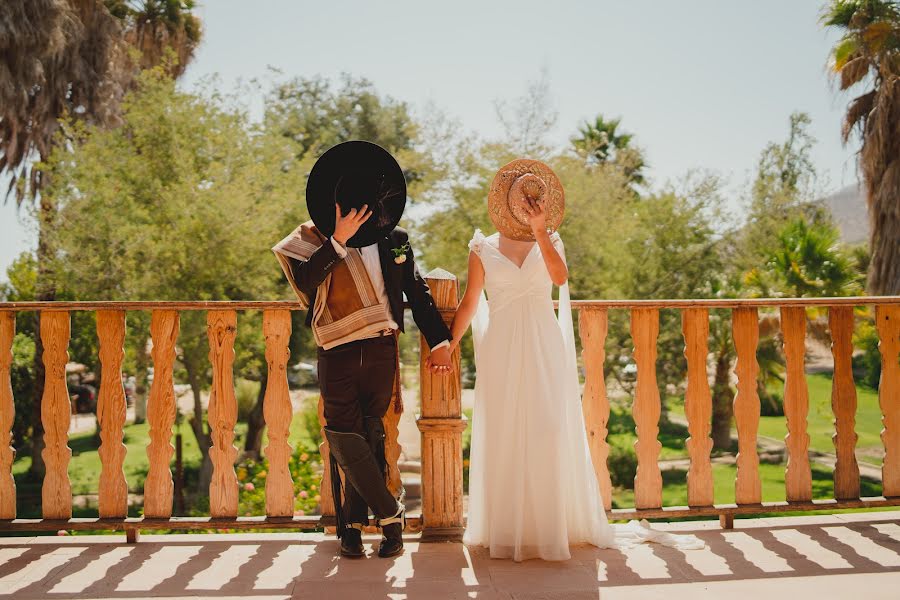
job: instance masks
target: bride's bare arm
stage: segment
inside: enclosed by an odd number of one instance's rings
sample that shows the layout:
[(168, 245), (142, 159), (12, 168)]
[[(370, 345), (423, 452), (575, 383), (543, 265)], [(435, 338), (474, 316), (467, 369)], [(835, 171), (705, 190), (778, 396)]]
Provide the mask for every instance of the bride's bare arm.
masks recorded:
[(547, 231), (545, 210), (543, 204), (529, 200), (526, 210), (529, 215), (529, 219), (535, 239), (541, 250), (545, 265), (554, 284), (560, 286), (567, 282), (568, 270), (564, 260), (554, 246)]
[(451, 350), (455, 348), (470, 325), (477, 309), (481, 293), (484, 286), (484, 268), (478, 255), (474, 252), (469, 252), (468, 273), (466, 289), (455, 314), (451, 327)]
[(546, 230), (540, 230), (535, 232), (536, 241), (540, 247), (545, 265), (552, 280), (555, 285), (560, 286), (567, 282), (568, 274), (568, 270), (564, 261), (554, 246), (550, 237)]

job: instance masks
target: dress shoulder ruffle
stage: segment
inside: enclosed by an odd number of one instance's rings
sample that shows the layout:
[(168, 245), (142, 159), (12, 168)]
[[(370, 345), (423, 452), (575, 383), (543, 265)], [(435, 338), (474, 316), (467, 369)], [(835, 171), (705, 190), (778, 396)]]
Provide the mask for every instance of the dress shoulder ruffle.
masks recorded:
[(485, 242), (486, 238), (480, 229), (476, 229), (471, 240), (468, 245), (469, 250), (475, 253), (480, 256), (482, 251), (483, 246)]

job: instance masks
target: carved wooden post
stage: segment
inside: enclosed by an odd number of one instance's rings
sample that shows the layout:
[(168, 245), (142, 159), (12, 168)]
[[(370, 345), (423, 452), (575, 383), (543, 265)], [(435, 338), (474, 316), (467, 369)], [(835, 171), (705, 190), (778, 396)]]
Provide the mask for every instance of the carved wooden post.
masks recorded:
[(582, 352), (585, 370), (585, 383), (582, 401), (582, 408), (592, 461), (605, 509), (611, 510), (612, 485), (607, 463), (609, 452), (607, 440), (610, 409), (604, 378), (605, 342), (608, 330), (607, 309), (582, 309), (579, 314), (579, 333), (582, 343)]
[(851, 363), (853, 348), (852, 338), (854, 321), (853, 316), (853, 307), (831, 307), (829, 311), (829, 327), (831, 332), (834, 367), (831, 402), (835, 420), (835, 432), (832, 437), (836, 455), (834, 474), (834, 498), (840, 500), (857, 499), (860, 495), (860, 480), (858, 463), (855, 454), (855, 449), (858, 437), (855, 431), (855, 418), (857, 410), (857, 397)]
[(45, 383), (41, 406), (41, 418), (45, 433), (45, 447), (42, 454), (47, 468), (42, 487), (42, 511), (45, 519), (69, 519), (72, 515), (71, 483), (68, 474), (68, 465), (71, 458), (71, 450), (68, 446), (68, 432), (71, 416), (71, 405), (67, 387), (65, 366), (68, 361), (67, 349), (70, 337), (70, 319), (68, 311), (46, 311), (41, 314), (40, 325), (40, 335), (44, 347), (43, 358), (45, 369)]
[(207, 316), (207, 330), (210, 350), (209, 357), (212, 368), (212, 384), (209, 397), (208, 416), (212, 445), (209, 451), (213, 469), (209, 492), (211, 517), (236, 517), (238, 508), (238, 482), (234, 466), (238, 451), (233, 443), (237, 414), (237, 406), (233, 381), (234, 341), (236, 336), (237, 316), (234, 310), (211, 310)]
[(126, 451), (123, 441), (123, 429), (126, 418), (126, 405), (121, 368), (123, 358), (126, 321), (125, 312), (120, 310), (99, 310), (96, 314), (99, 345), (99, 357), (102, 367), (101, 382), (97, 406), (97, 419), (100, 428), (101, 444), (98, 451), (102, 466), (99, 485), (99, 517), (127, 517), (127, 484), (123, 467)]
[(714, 500), (713, 491), (713, 482), (710, 455), (713, 443), (710, 437), (712, 409), (711, 394), (707, 372), (709, 325), (709, 317), (708, 310), (704, 308), (690, 308), (682, 311), (682, 327), (685, 344), (684, 354), (687, 360), (687, 387), (685, 397), (685, 411), (688, 422), (689, 434), (686, 444), (690, 457), (690, 466), (687, 476), (689, 506), (711, 506)]
[[(423, 335), (421, 342), (420, 368), (421, 412), (417, 422), (422, 438), (422, 539), (461, 539), (464, 528), (463, 493), (462, 433), (467, 426), (461, 412), (461, 384), (459, 347), (452, 355), (453, 372), (448, 375), (434, 375), (424, 367), (429, 348)], [(436, 269), (428, 274), (426, 278), (437, 306), (443, 313), (445, 321), (449, 326), (458, 303), (458, 283), (455, 276), (441, 269)]]
[(263, 408), (269, 441), (265, 452), (269, 466), (266, 482), (266, 514), (271, 517), (292, 517), (294, 504), (293, 484), (289, 467), (289, 462), (292, 450), (288, 439), (293, 410), (289, 393), (287, 374), (287, 364), (290, 353), (288, 346), (291, 330), (291, 315), (289, 310), (268, 310), (263, 313), (263, 325), (266, 347), (266, 358), (268, 366), (268, 376)]
[(882, 421), (884, 426), (881, 435), (885, 451), (885, 455), (882, 469), (883, 481), (883, 497), (900, 497), (900, 365), (898, 365), (898, 353), (900, 353), (900, 305), (881, 305), (876, 308), (876, 325), (880, 340), (879, 349), (882, 356), (882, 369), (879, 390), (879, 403), (883, 416)]
[(173, 372), (180, 317), (178, 311), (164, 310), (153, 310), (151, 319), (152, 358), (154, 373), (147, 404), (147, 415), (150, 441), (147, 447), (149, 469), (144, 488), (144, 518), (169, 518), (172, 514), (174, 488), (170, 466), (170, 461), (175, 450), (171, 443), (173, 425), (175, 421), (176, 411)]
[(785, 438), (785, 444), (787, 451), (787, 462), (785, 472), (786, 500), (791, 501), (808, 501), (812, 499), (812, 484), (808, 453), (809, 444), (808, 425), (807, 421), (809, 409), (808, 388), (805, 376), (805, 357), (806, 313), (804, 307), (781, 307), (781, 321), (783, 336), (783, 349), (786, 360), (786, 377), (784, 393), (784, 410), (788, 432)]
[(735, 371), (738, 379), (736, 395), (734, 401), (734, 413), (738, 436), (737, 473), (735, 483), (735, 498), (737, 504), (752, 504), (761, 502), (761, 483), (759, 475), (759, 457), (757, 451), (757, 439), (760, 414), (760, 402), (757, 390), (757, 377), (759, 370), (756, 354), (759, 336), (758, 312), (756, 308), (734, 308), (733, 313), (733, 335), (737, 356)]
[(638, 463), (635, 481), (635, 505), (637, 509), (656, 508), (662, 507), (662, 478), (658, 460), (661, 449), (661, 444), (658, 438), (659, 430), (658, 426), (661, 413), (660, 398), (656, 375), (657, 341), (659, 329), (659, 311), (653, 308), (634, 308), (631, 312), (631, 333), (634, 344), (634, 356), (637, 368), (637, 378), (633, 410), (637, 439), (634, 444), (636, 451)]
[(15, 313), (10, 311), (0, 312), (0, 519), (14, 519), (16, 515), (16, 486), (11, 470), (15, 457), (15, 451), (12, 445), (12, 437), (11, 430), (13, 425), (15, 413), (14, 401), (11, 384), (12, 345), (15, 334)]

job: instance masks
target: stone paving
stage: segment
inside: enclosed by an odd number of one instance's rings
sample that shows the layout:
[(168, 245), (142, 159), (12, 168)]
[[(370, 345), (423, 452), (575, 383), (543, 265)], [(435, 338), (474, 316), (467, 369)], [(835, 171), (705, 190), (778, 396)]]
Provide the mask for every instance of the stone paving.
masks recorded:
[(587, 547), (574, 547), (572, 560), (561, 562), (528, 561), (521, 563), (490, 559), (485, 550), (454, 543), (419, 543), (410, 535), (405, 555), (387, 561), (371, 555), (359, 561), (335, 557), (336, 541), (319, 534), (232, 534), (144, 535), (136, 545), (123, 544), (124, 536), (0, 537), (0, 597), (20, 600), (60, 598), (180, 598), (227, 599), (348, 598), (657, 599), (703, 599), (852, 598), (854, 594), (867, 600), (900, 598), (900, 512), (876, 512), (807, 517), (736, 520), (736, 529), (722, 532), (714, 522), (691, 522), (655, 526), (698, 535), (708, 544), (705, 550), (681, 551), (649, 544), (622, 551)]

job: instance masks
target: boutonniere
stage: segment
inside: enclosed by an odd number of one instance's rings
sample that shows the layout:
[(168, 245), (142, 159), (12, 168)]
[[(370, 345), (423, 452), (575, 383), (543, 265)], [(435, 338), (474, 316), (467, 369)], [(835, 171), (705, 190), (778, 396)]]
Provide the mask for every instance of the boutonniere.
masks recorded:
[(392, 248), (391, 250), (394, 256), (394, 262), (397, 264), (402, 264), (406, 262), (407, 258), (407, 253), (410, 249), (410, 245), (408, 242), (403, 245), (397, 248)]

